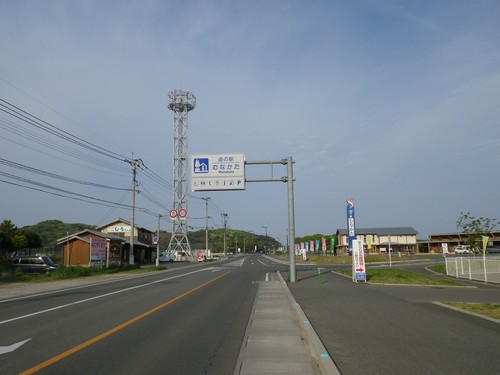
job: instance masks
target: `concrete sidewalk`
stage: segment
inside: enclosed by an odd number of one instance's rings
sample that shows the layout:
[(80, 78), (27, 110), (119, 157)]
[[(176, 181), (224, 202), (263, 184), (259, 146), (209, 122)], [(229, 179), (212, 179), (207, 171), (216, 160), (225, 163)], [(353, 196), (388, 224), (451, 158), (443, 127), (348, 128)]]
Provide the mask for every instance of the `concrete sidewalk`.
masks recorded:
[(259, 287), (234, 374), (262, 374), (340, 374), (300, 307), (295, 301), (286, 284), (279, 273), (273, 273), (269, 281), (259, 282)]

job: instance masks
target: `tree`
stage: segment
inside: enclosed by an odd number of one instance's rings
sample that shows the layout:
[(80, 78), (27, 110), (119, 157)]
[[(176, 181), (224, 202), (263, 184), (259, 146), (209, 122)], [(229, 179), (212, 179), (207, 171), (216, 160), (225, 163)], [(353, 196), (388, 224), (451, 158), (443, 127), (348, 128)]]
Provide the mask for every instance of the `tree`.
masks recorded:
[(1, 231), (0, 232), (0, 262), (2, 262), (8, 259), (8, 255), (10, 252), (11, 247), (12, 249), (12, 237), (6, 233)]
[(42, 245), (41, 237), (34, 230), (27, 228), (19, 229), (9, 220), (4, 220), (0, 225), (0, 260), (4, 261), (10, 258), (13, 253), (23, 249), (29, 249), (40, 248)]
[(12, 252), (15, 247), (15, 243), (14, 239), (15, 233), (16, 235), (17, 227), (9, 220), (4, 220), (0, 225), (0, 261), (4, 261), (9, 258), (10, 253)]
[(13, 236), (17, 230), (17, 227), (13, 224), (11, 220), (5, 220), (1, 223), (0, 224), (0, 232), (4, 233), (10, 236)]
[(484, 218), (482, 217), (476, 218), (469, 213), (471, 212), (461, 213), (457, 222), (457, 229), (464, 233), (468, 234), (467, 243), (471, 248), (475, 248), (477, 245), (477, 243), (481, 241), (481, 237), (490, 233), (498, 224), (497, 219)]
[(25, 239), (25, 245), (22, 247), (28, 248), (30, 253), (32, 249), (41, 248), (42, 246), (42, 240), (39, 234), (33, 230), (25, 228), (23, 228), (18, 231), (20, 235), (24, 237)]

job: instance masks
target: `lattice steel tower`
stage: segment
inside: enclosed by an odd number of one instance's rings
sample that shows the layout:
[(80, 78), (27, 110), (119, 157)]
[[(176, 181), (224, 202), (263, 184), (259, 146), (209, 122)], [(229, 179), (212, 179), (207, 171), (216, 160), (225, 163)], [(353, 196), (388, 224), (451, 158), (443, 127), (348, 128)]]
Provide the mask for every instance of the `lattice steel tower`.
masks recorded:
[(179, 90), (175, 90), (169, 93), (169, 103), (168, 108), (174, 112), (173, 131), (174, 140), (173, 155), (174, 164), (173, 167), (173, 210), (177, 211), (177, 216), (173, 221), (173, 227), (172, 236), (169, 244), (168, 249), (172, 251), (184, 251), (191, 259), (191, 249), (187, 235), (187, 198), (187, 183), (188, 163), (187, 159), (188, 139), (188, 112), (194, 109), (196, 104), (196, 97), (190, 92)]

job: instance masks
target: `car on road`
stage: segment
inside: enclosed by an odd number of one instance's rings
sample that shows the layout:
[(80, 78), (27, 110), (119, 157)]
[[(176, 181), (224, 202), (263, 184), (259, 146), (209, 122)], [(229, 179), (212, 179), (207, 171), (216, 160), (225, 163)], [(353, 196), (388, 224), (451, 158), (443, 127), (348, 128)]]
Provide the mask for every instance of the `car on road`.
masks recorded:
[(497, 246), (493, 245), (491, 246), (487, 246), (485, 250), (486, 253), (500, 253), (500, 246)]
[(472, 254), (473, 252), (469, 245), (458, 245), (454, 247), (454, 250), (455, 254)]
[(53, 262), (51, 258), (47, 256), (41, 255), (23, 255), (19, 256), (15, 256), (13, 259), (13, 264), (14, 270), (18, 269), (22, 272), (28, 274), (41, 274), (56, 270), (60, 267), (60, 266)]
[(161, 253), (159, 258), (159, 262), (166, 262), (171, 263), (175, 261), (176, 260), (176, 256), (174, 253), (165, 251)]

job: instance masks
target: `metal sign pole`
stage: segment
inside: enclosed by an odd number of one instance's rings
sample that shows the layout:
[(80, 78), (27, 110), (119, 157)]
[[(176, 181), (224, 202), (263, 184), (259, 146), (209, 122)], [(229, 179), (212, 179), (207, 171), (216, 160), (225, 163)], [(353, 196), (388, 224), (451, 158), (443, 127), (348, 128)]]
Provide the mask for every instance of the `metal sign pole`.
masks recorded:
[(295, 253), (295, 230), (294, 207), (294, 201), (293, 178), (293, 161), (291, 155), (287, 159), (287, 170), (288, 204), (288, 210), (289, 232), (289, 250), (290, 276), (290, 282), (296, 282), (296, 276)]

